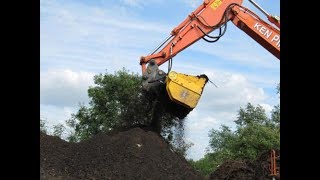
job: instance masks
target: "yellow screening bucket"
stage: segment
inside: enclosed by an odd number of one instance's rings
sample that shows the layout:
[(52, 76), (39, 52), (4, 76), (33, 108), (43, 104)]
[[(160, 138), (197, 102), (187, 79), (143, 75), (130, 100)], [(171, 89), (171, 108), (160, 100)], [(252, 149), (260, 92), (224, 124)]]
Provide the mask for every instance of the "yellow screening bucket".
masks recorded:
[(195, 108), (202, 94), (204, 87), (208, 81), (208, 77), (205, 75), (195, 76), (178, 73), (174, 71), (170, 71), (166, 79), (166, 89), (171, 100), (186, 107), (191, 109)]

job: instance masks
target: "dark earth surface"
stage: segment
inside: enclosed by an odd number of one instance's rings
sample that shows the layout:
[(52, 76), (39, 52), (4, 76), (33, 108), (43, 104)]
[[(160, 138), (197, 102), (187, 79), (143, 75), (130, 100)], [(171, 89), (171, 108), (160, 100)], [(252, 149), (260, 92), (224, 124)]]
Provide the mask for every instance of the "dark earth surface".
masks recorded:
[(100, 133), (89, 139), (78, 143), (69, 143), (57, 137), (50, 136), (40, 132), (40, 179), (45, 180), (67, 180), (86, 179), (91, 180), (110, 179), (140, 179), (138, 180), (148, 179), (201, 180), (199, 179), (222, 180), (270, 180), (268, 165), (268, 152), (264, 153), (255, 161), (235, 161), (229, 160), (218, 167), (216, 171), (212, 173), (206, 178), (202, 176), (196, 171), (192, 167), (185, 159), (171, 150), (169, 146), (160, 135), (148, 128), (136, 127), (134, 128), (118, 130), (111, 133)]
[(57, 137), (49, 136), (40, 132), (40, 179), (53, 180), (64, 179), (68, 180), (79, 179), (89, 179), (93, 180), (104, 179), (189, 179), (203, 179), (203, 177), (192, 168), (185, 159), (172, 151), (164, 140), (159, 135), (154, 132), (140, 128), (133, 128), (119, 132), (114, 132), (109, 134), (101, 133), (88, 140), (77, 143), (71, 143), (64, 141)]
[[(228, 160), (226, 161), (221, 165), (212, 173), (210, 175), (208, 179), (213, 180), (270, 180), (273, 178), (272, 177), (268, 175), (270, 174), (269, 165), (270, 151), (267, 151), (263, 153), (254, 161), (240, 161)], [(280, 155), (280, 151), (276, 150), (276, 155)], [(280, 166), (280, 164), (277, 165)], [(277, 178), (280, 179), (280, 177)]]

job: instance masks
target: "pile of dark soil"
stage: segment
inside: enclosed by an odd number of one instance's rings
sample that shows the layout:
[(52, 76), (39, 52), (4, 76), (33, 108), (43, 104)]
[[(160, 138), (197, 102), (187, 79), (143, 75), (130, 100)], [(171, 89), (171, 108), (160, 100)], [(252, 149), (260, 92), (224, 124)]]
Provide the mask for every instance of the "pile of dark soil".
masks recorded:
[(61, 179), (65, 180), (82, 179), (89, 179), (93, 180), (104, 179), (173, 179), (203, 179), (188, 163), (185, 159), (172, 151), (162, 137), (152, 131), (140, 128), (133, 128), (123, 131), (119, 131), (108, 134), (101, 133), (88, 140), (77, 143), (70, 143), (55, 137), (40, 133), (40, 175), (41, 179), (52, 180), (56, 180)]
[(255, 172), (253, 168), (245, 161), (235, 161), (229, 160), (227, 161), (226, 161), (220, 166), (212, 173), (210, 175), (209, 179), (212, 180), (254, 180), (255, 178)]
[[(270, 159), (270, 151), (268, 151), (263, 153), (254, 161), (236, 161), (230, 160), (226, 161), (220, 166), (212, 173), (210, 174), (209, 179), (212, 180), (269, 180), (272, 178), (268, 175), (270, 174), (269, 166), (270, 162), (269, 157)], [(276, 156), (280, 156), (280, 151), (276, 149)], [(279, 161), (278, 167), (280, 168), (280, 163)]]
[[(251, 167), (253, 167), (256, 173), (256, 177), (258, 177), (262, 180), (263, 179), (270, 179), (270, 175), (269, 177), (270, 172), (269, 168), (270, 162), (270, 151), (267, 151), (263, 153), (255, 160), (257, 161), (251, 162)], [(275, 150), (276, 157), (278, 157), (277, 165), (279, 173), (280, 173), (280, 150)]]

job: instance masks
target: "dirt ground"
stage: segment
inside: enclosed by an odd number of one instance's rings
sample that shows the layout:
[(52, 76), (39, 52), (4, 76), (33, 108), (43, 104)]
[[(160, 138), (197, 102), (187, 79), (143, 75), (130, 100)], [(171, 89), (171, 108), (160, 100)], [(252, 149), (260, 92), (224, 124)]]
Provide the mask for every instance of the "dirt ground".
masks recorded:
[(155, 132), (140, 128), (134, 128), (128, 130), (107, 134), (101, 133), (88, 140), (77, 143), (70, 143), (55, 137), (40, 133), (40, 179), (51, 180), (60, 180), (89, 179), (93, 180), (104, 179), (162, 179), (189, 179), (193, 180), (202, 179), (204, 178), (192, 168), (185, 159), (172, 151), (164, 140)]
[[(210, 174), (209, 178), (207, 179), (214, 180), (269, 180), (273, 179), (268, 175), (270, 174), (269, 165), (269, 151), (263, 153), (254, 161), (237, 161), (231, 160), (225, 161), (222, 165), (217, 168), (217, 170)], [(275, 151), (277, 155), (281, 152), (278, 150)]]
[[(49, 136), (40, 132), (40, 180), (71, 180), (82, 179), (95, 180), (106, 179), (110, 180), (117, 179), (137, 179), (141, 180), (146, 179), (150, 179), (199, 180), (203, 179), (218, 180), (270, 180), (268, 165), (268, 152), (264, 153), (255, 161), (235, 161), (229, 160), (219, 166), (217, 170), (211, 174), (206, 178), (202, 176), (192, 168), (184, 158), (173, 152), (161, 136), (150, 129), (141, 127), (118, 130), (108, 134), (101, 133), (85, 141), (78, 143), (71, 143), (64, 141), (57, 137)], [(277, 151), (277, 154), (281, 152)]]
[(249, 166), (248, 166), (246, 162), (242, 161), (235, 161), (229, 160), (225, 162), (222, 165), (217, 168), (217, 170), (210, 174), (210, 180), (254, 180), (255, 178), (254, 170)]

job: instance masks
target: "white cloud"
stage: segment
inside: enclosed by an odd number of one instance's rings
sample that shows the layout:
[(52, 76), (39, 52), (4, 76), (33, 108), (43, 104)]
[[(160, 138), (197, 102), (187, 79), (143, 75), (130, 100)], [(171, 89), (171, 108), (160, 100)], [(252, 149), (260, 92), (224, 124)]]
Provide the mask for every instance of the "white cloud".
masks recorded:
[(141, 5), (145, 2), (147, 1), (144, 0), (122, 0), (120, 1), (127, 5), (137, 7), (141, 7)]
[(183, 0), (183, 3), (185, 3), (189, 6), (193, 8), (195, 8), (201, 5), (203, 1), (204, 0)]
[(272, 106), (268, 104), (262, 103), (258, 104), (261, 105), (266, 112), (266, 114), (270, 117), (272, 109), (273, 109), (273, 106)]
[[(203, 130), (204, 129), (208, 127), (209, 126), (211, 126), (217, 124), (217, 120), (209, 116), (202, 118), (201, 121), (194, 121), (189, 124), (187, 128), (191, 131)], [(191, 117), (193, 116), (189, 117), (189, 118), (193, 118)]]
[(78, 103), (87, 103), (88, 101), (87, 90), (90, 85), (93, 85), (93, 73), (87, 72), (77, 72), (67, 69), (62, 69), (58, 70), (50, 70), (46, 72), (42, 72), (40, 75), (40, 103), (46, 105), (53, 105), (62, 107), (69, 106), (73, 107), (78, 105)]
[(208, 83), (204, 90), (203, 95), (200, 101), (200, 105), (206, 108), (217, 109), (220, 111), (227, 110), (225, 109), (234, 111), (240, 105), (247, 102), (262, 102), (266, 99), (266, 95), (263, 90), (263, 89), (256, 87), (247, 80), (247, 78), (240, 74), (233, 74), (224, 72), (214, 71), (204, 73), (219, 87), (217, 89), (213, 84)]
[(65, 126), (65, 121), (70, 118), (72, 113), (75, 113), (75, 108), (66, 106), (58, 106), (41, 104), (40, 107), (41, 112), (40, 117), (46, 120), (47, 120), (47, 125), (50, 127), (57, 124), (64, 124)]
[[(136, 72), (140, 72), (139, 61), (139, 57), (146, 54), (169, 33), (172, 27), (159, 22), (146, 22), (129, 15), (131, 11), (126, 10), (122, 12), (126, 14), (119, 14), (118, 10), (122, 8), (116, 6), (105, 9), (101, 7), (93, 7), (82, 5), (77, 3), (71, 4), (61, 4), (57, 2), (49, 4), (43, 3), (41, 9), (40, 41), (41, 45), (41, 49), (40, 53), (41, 59), (41, 68), (55, 68), (72, 67), (73, 69), (98, 72), (102, 72), (106, 69), (113, 71), (123, 67), (125, 67)], [(134, 61), (137, 63), (132, 63)]]
[(122, 3), (129, 6), (136, 7), (141, 7), (147, 4), (152, 4), (161, 3), (165, 1), (163, 0), (146, 0), (148, 1), (144, 0), (121, 0)]
[(214, 85), (208, 83), (204, 89), (203, 94), (197, 106), (188, 116), (186, 121), (186, 136), (191, 142), (195, 144), (190, 150), (188, 156), (196, 160), (200, 158), (204, 155), (209, 142), (208, 134), (211, 129), (217, 129), (222, 125), (226, 125), (230, 127), (234, 130), (235, 126), (234, 120), (236, 120), (237, 114), (240, 107), (244, 107), (249, 102), (255, 105), (259, 104), (266, 109), (267, 114), (272, 110), (272, 106), (264, 102), (268, 97), (261, 88), (257, 87), (244, 76), (242, 74), (238, 74), (216, 71), (208, 71), (204, 73), (212, 79), (216, 79), (215, 84), (219, 84), (217, 89)]

